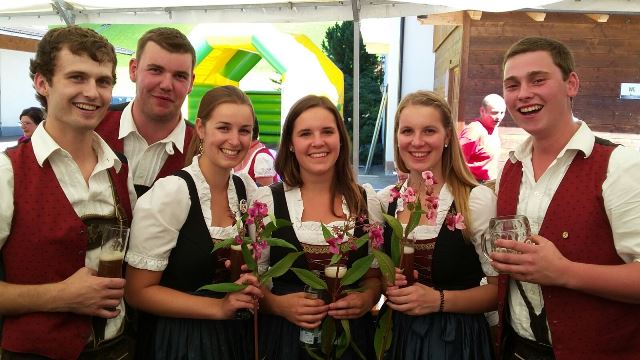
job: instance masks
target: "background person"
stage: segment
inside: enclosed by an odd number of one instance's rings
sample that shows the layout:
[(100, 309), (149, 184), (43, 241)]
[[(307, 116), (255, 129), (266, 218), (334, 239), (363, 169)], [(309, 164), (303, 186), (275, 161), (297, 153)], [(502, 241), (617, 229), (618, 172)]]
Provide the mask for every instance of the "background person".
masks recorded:
[(234, 170), (236, 174), (245, 173), (249, 175), (256, 183), (263, 186), (267, 186), (280, 180), (274, 168), (274, 158), (269, 148), (259, 141), (259, 126), (257, 118), (254, 123), (252, 139), (252, 142), (245, 158)]
[[(131, 345), (124, 333), (124, 309), (122, 302), (125, 279), (96, 277), (101, 241), (100, 224), (128, 224), (131, 218), (131, 209), (127, 187), (127, 166), (93, 130), (105, 115), (109, 105), (115, 80), (116, 57), (114, 47), (103, 37), (92, 30), (71, 26), (49, 30), (39, 43), (35, 56), (30, 65), (30, 74), (37, 92), (36, 97), (47, 112), (47, 119), (34, 131), (31, 141), (6, 151), (0, 158), (0, 242), (5, 270), (5, 281), (0, 282), (0, 312), (4, 317), (2, 336), (3, 360), (24, 359), (129, 358)], [(92, 328), (92, 317), (107, 318), (106, 326)], [(98, 342), (94, 333), (103, 332), (105, 342)]]
[(118, 105), (112, 108), (96, 130), (115, 151), (123, 153), (128, 160), (137, 196), (143, 195), (157, 179), (171, 174), (183, 167), (186, 159), (185, 153), (193, 135), (193, 126), (182, 118), (181, 109), (187, 95), (191, 92), (194, 80), (195, 50), (186, 36), (176, 29), (163, 27), (148, 30), (138, 41), (136, 55), (129, 63), (129, 79), (136, 84), (136, 96), (132, 102)]
[(640, 175), (640, 155), (637, 151), (619, 146), (595, 136), (586, 123), (572, 117), (572, 103), (579, 90), (579, 81), (572, 54), (563, 43), (548, 38), (530, 37), (518, 41), (505, 54), (503, 64), (503, 88), (508, 110), (517, 125), (531, 135), (510, 154), (497, 184), (498, 202), (498, 215), (522, 214), (528, 217), (532, 229), (531, 244), (500, 240), (495, 244), (521, 253), (492, 253), (493, 266), (502, 273), (499, 283), (499, 308), (504, 346), (503, 359), (533, 358), (540, 359), (636, 359), (640, 351), (640, 272), (640, 185), (636, 180)]
[(498, 172), (498, 163), (501, 151), (501, 143), (498, 131), (498, 127), (505, 115), (506, 107), (504, 100), (500, 95), (494, 94), (489, 94), (483, 100), (480, 109), (480, 116), (464, 127), (459, 136), (461, 149), (467, 164), (472, 174), (478, 181), (483, 182), (496, 179)]
[[(392, 342), (388, 354), (389, 359), (407, 360), (478, 359), (493, 359), (493, 348), (489, 326), (483, 312), (495, 310), (497, 303), (497, 275), (481, 251), (481, 235), (486, 230), (489, 219), (495, 215), (495, 194), (488, 188), (476, 183), (464, 162), (456, 136), (450, 109), (445, 100), (432, 92), (418, 91), (406, 96), (399, 104), (394, 126), (394, 150), (397, 167), (410, 176), (402, 186), (402, 192), (408, 186), (414, 189), (421, 200), (426, 199), (426, 188), (422, 172), (431, 171), (436, 181), (432, 188), (439, 201), (435, 223), (429, 223), (423, 214), (419, 224), (409, 236), (415, 239), (415, 263), (417, 282), (409, 287), (404, 275), (396, 273), (396, 285), (386, 288), (387, 306), (394, 310)], [(409, 222), (410, 212), (400, 197), (389, 203), (392, 185), (382, 190), (378, 196), (385, 212), (405, 225)], [(447, 228), (447, 215), (463, 214), (466, 229)], [(385, 249), (390, 255), (391, 233), (389, 225), (385, 231)], [(481, 286), (481, 281), (486, 275), (488, 284)]]
[(21, 127), (23, 131), (23, 135), (18, 139), (18, 143), (22, 143), (28, 141), (32, 135), (38, 125), (42, 122), (44, 118), (44, 114), (41, 108), (37, 107), (29, 107), (22, 111), (19, 117)]
[(239, 233), (233, 223), (240, 214), (239, 204), (241, 200), (250, 201), (257, 185), (246, 175), (231, 175), (232, 170), (244, 157), (250, 145), (253, 122), (255, 115), (249, 98), (238, 88), (231, 86), (221, 86), (208, 91), (201, 100), (195, 125), (196, 132), (188, 154), (194, 156), (184, 169), (157, 181), (151, 189), (139, 199), (135, 209), (130, 245), (126, 258), (128, 264), (126, 297), (129, 304), (141, 311), (136, 356), (145, 359), (251, 359), (253, 355), (252, 320), (231, 320), (237, 309), (254, 309), (253, 296), (261, 296), (256, 278), (248, 274), (243, 274), (238, 283), (246, 282), (252, 284), (241, 292), (226, 294), (199, 292), (198, 288), (212, 283), (229, 281), (229, 273), (224, 266), (221, 249), (212, 253), (214, 242), (234, 237)]

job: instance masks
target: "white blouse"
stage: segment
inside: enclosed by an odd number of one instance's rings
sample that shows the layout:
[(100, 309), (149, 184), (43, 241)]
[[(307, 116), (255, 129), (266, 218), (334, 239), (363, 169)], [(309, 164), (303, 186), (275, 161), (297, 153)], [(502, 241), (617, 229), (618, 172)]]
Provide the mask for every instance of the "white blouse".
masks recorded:
[[(481, 239), (482, 235), (487, 228), (490, 219), (496, 216), (496, 212), (497, 206), (495, 193), (486, 186), (480, 185), (472, 189), (469, 199), (469, 212), (471, 217), (470, 222), (465, 220), (465, 225), (471, 229), (472, 238), (470, 240), (473, 244), (480, 261), (483, 271), (488, 276), (496, 276), (498, 275), (482, 252), (481, 243)], [(436, 221), (434, 225), (419, 225), (409, 234), (417, 239), (431, 239), (437, 237), (452, 203), (454, 199), (449, 187), (445, 183), (440, 192)], [(378, 197), (384, 212), (386, 213), (388, 209), (390, 197), (390, 190), (396, 185), (392, 185), (385, 188), (378, 193)], [(398, 198), (396, 212), (396, 214), (404, 209), (404, 204), (402, 198)], [(402, 186), (401, 193), (407, 187), (406, 181)]]
[[(285, 195), (293, 229), (298, 239), (302, 244), (315, 245), (328, 245), (325, 240), (322, 231), (321, 222), (317, 221), (302, 221), (302, 216), (304, 209), (304, 205), (299, 187), (291, 187), (284, 184)], [(367, 199), (369, 222), (374, 222), (383, 223), (383, 218), (381, 208), (376, 194), (370, 184), (363, 185), (367, 195)], [(267, 204), (269, 209), (269, 213), (274, 213), (274, 203), (272, 194), (269, 187), (262, 187), (257, 189), (255, 199)], [(264, 266), (268, 266), (270, 258), (270, 252), (268, 248), (263, 251), (258, 265)], [(345, 221), (340, 220), (325, 224), (327, 227), (344, 225)], [(349, 209), (344, 198), (342, 200), (342, 210), (348, 217), (349, 213)]]
[[(134, 210), (131, 231), (129, 248), (126, 255), (126, 260), (128, 264), (136, 268), (154, 271), (163, 271), (167, 266), (170, 253), (176, 245), (179, 233), (187, 218), (191, 204), (188, 187), (184, 180), (176, 176), (168, 176), (157, 181), (150, 190), (139, 199)], [(225, 239), (237, 235), (237, 229), (233, 226), (222, 227), (212, 226), (211, 203), (211, 192), (198, 164), (199, 156), (195, 156), (190, 166), (184, 168), (192, 177), (195, 183), (199, 199), (200, 207), (212, 239)], [(236, 217), (240, 216), (239, 202), (233, 182), (230, 178), (227, 193), (229, 207)], [(239, 174), (246, 187), (248, 203), (254, 198), (257, 187), (252, 179), (246, 174)]]

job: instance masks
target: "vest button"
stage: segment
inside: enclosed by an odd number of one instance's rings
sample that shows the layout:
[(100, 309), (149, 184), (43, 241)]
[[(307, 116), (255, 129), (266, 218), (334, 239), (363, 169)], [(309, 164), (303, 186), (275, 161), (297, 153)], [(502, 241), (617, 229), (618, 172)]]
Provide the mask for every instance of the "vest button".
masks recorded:
[(562, 238), (564, 239), (568, 239), (569, 237), (569, 233), (566, 231), (565, 230), (562, 234)]

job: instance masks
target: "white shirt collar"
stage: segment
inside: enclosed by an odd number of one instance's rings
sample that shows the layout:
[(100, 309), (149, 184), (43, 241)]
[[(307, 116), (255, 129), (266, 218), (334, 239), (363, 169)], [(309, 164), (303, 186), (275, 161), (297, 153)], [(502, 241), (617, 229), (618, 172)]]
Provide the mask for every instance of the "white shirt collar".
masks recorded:
[[(42, 167), (46, 160), (55, 153), (62, 152), (67, 153), (48, 133), (45, 129), (46, 120), (35, 129), (31, 139), (34, 154), (39, 165)], [(114, 167), (117, 173), (120, 171), (122, 164), (118, 157), (102, 138), (96, 133), (92, 131), (92, 146), (98, 157), (98, 162), (95, 169), (97, 171)]]
[[(170, 134), (165, 138), (158, 142), (167, 144), (166, 150), (169, 154), (173, 154), (173, 144), (182, 153), (184, 153), (184, 141), (186, 125), (184, 120), (180, 120), (178, 124)], [(133, 118), (132, 110), (135, 99), (126, 106), (121, 115), (118, 138), (122, 139), (131, 133), (135, 133), (141, 136), (138, 131)]]
[[(571, 150), (580, 151), (584, 154), (585, 158), (588, 158), (593, 150), (595, 137), (589, 128), (586, 123), (574, 117), (574, 121), (580, 124), (578, 129), (566, 145), (560, 152), (557, 157), (558, 159), (564, 156), (566, 152)], [(517, 161), (523, 161), (531, 157), (532, 153), (532, 146), (533, 140), (532, 136), (528, 136), (522, 143), (509, 153), (510, 160), (514, 163)]]

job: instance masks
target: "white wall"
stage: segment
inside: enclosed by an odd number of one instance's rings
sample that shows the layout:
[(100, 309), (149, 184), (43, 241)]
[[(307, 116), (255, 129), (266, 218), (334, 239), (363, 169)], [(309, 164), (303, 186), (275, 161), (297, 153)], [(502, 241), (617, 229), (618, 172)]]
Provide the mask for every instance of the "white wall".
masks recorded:
[(19, 126), (19, 121), (18, 117), (24, 108), (32, 106), (40, 106), (35, 98), (35, 94), (29, 74), (29, 61), (34, 55), (34, 53), (0, 49), (0, 116), (3, 136), (21, 135), (22, 132)]
[(385, 137), (385, 170), (390, 173), (394, 168), (393, 134), (394, 120), (397, 106), (403, 96), (417, 90), (433, 90), (434, 81), (435, 55), (432, 51), (433, 47), (433, 25), (420, 25), (415, 16), (404, 18), (404, 35), (402, 53), (402, 57), (400, 61), (400, 21), (398, 21), (394, 36), (397, 40), (391, 43), (385, 71), (389, 85), (389, 95), (387, 109), (387, 117)]
[(433, 90), (434, 82), (435, 56), (433, 52), (433, 25), (420, 25), (415, 17), (405, 17), (404, 40), (404, 48), (402, 74), (402, 96), (417, 90)]

